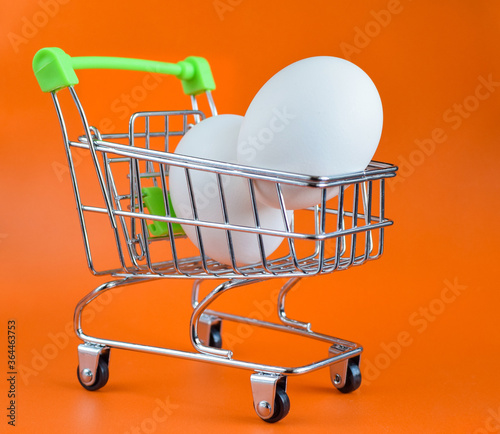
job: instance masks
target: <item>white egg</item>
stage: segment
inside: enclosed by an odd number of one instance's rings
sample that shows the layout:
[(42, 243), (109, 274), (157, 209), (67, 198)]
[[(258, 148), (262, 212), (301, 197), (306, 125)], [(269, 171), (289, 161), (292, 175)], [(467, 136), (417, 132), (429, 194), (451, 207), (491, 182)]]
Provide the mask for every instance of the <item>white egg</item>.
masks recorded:
[[(343, 175), (364, 170), (372, 159), (381, 137), (383, 118), (382, 104), (378, 91), (369, 76), (361, 68), (346, 60), (333, 57), (322, 56), (309, 58), (293, 63), (276, 74), (262, 87), (252, 101), (245, 115), (238, 139), (237, 161), (242, 164), (269, 169), (279, 170), (313, 176), (330, 176)], [(321, 201), (321, 189), (287, 186), (283, 188), (286, 209), (299, 209), (314, 205)], [(278, 207), (276, 187), (272, 182), (261, 181), (256, 184), (260, 200), (271, 206)], [(337, 194), (339, 188), (331, 188), (327, 192), (329, 198)]]
[[(227, 162), (236, 162), (236, 144), (243, 117), (235, 115), (221, 115), (205, 119), (190, 129), (181, 140), (174, 153)], [(212, 172), (190, 169), (189, 171), (198, 218), (205, 221), (220, 223), (224, 222), (223, 214), (216, 174)], [(222, 174), (221, 179), (230, 223), (255, 228), (255, 223), (248, 182), (246, 178)], [(193, 220), (193, 216), (185, 170), (181, 167), (171, 166), (169, 175), (170, 191), (173, 207), (178, 217)], [(231, 257), (225, 229), (201, 228), (202, 243), (207, 256), (222, 263), (231, 265)], [(235, 257), (238, 265), (257, 263), (261, 261), (261, 254), (257, 235), (245, 232), (231, 231)], [(285, 226), (280, 210), (258, 203), (258, 211), (261, 229), (285, 230)], [(271, 255), (281, 243), (283, 237), (263, 236), (265, 256)], [(195, 225), (183, 225), (184, 230), (191, 241), (199, 247)], [(290, 219), (293, 212), (287, 212)]]

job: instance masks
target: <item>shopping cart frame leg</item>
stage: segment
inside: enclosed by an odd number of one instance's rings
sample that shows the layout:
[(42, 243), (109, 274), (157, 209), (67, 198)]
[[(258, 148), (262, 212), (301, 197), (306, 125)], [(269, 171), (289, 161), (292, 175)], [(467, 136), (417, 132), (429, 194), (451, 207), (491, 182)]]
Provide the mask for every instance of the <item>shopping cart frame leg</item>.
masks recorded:
[(311, 333), (311, 323), (308, 323), (296, 320), (290, 318), (286, 315), (285, 304), (286, 297), (290, 290), (292, 290), (296, 285), (303, 277), (296, 277), (294, 278), (290, 278), (281, 289), (278, 298), (278, 316), (281, 322), (286, 325), (297, 328), (305, 330)]
[(232, 351), (228, 350), (211, 347), (203, 343), (199, 336), (199, 332), (198, 331), (200, 318), (203, 314), (220, 318), (219, 315), (206, 312), (208, 306), (223, 294), (229, 290), (237, 287), (259, 282), (258, 279), (244, 279), (240, 280), (233, 280), (227, 281), (219, 285), (214, 289), (202, 300), (195, 307), (192, 314), (190, 323), (191, 337), (191, 341), (196, 350), (201, 353), (223, 357), (231, 360), (233, 354)]

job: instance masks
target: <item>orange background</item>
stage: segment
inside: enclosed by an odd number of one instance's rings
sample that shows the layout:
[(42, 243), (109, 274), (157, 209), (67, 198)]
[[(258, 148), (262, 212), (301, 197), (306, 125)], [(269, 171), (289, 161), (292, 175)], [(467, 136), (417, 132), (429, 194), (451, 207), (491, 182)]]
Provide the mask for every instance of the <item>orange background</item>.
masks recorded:
[[(0, 50), (3, 68), (0, 97), (1, 188), (0, 247), (2, 274), (0, 338), (2, 372), (7, 372), (7, 319), (16, 319), (18, 365), (25, 373), (17, 376), (17, 432), (135, 432), (233, 432), (394, 432), (479, 433), (500, 431), (499, 316), (499, 283), (494, 267), (498, 261), (500, 122), (500, 58), (498, 54), (500, 8), (495, 1), (460, 0), (294, 1), (237, 0), (112, 2), (108, 1), (44, 0), (8, 2), (2, 7)], [(360, 389), (347, 396), (334, 391), (327, 369), (288, 379), (291, 413), (277, 425), (266, 425), (253, 413), (249, 372), (204, 364), (116, 350), (112, 352), (109, 384), (95, 394), (83, 390), (75, 377), (78, 341), (70, 330), (73, 308), (83, 295), (106, 280), (88, 274), (68, 175), (56, 172), (66, 159), (51, 98), (40, 91), (31, 70), (31, 60), (38, 48), (57, 45), (73, 56), (102, 55), (176, 61), (193, 54), (209, 59), (218, 87), (213, 94), (220, 113), (243, 114), (259, 87), (278, 70), (298, 59), (318, 55), (346, 57), (366, 71), (377, 85), (384, 105), (384, 132), (375, 159), (400, 165), (399, 177), (387, 186), (387, 214), (396, 224), (386, 231), (386, 250), (382, 259), (350, 271), (304, 280), (287, 303), (291, 315), (311, 321), (314, 330), (361, 342), (364, 347), (361, 369), (365, 379)], [(101, 311), (89, 327), (100, 335), (189, 349), (190, 283), (168, 280), (125, 289), (94, 309)], [(240, 358), (259, 358), (278, 348), (277, 362), (288, 365), (326, 356), (326, 348), (295, 338), (257, 330), (234, 346)], [(143, 74), (81, 73), (81, 89), (90, 115), (99, 120), (118, 115), (110, 110), (112, 102), (141, 83)], [(183, 109), (188, 103), (175, 80), (165, 79), (145, 97), (137, 109)], [(275, 281), (229, 295), (220, 308), (249, 313), (269, 303), (270, 292), (281, 281)], [(0, 409), (8, 407), (7, 381), (0, 382)], [(6, 410), (1, 410), (0, 431), (7, 432)], [(168, 412), (160, 413), (160, 401), (169, 403)]]

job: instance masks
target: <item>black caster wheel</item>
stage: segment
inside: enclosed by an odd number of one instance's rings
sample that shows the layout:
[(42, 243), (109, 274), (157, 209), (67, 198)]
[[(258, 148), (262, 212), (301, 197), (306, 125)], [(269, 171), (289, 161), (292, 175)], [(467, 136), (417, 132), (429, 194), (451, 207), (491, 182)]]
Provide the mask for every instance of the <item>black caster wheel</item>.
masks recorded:
[(272, 416), (267, 419), (262, 419), (268, 423), (274, 423), (279, 421), (286, 417), (289, 412), (290, 408), (290, 401), (288, 396), (286, 392), (281, 388), (277, 386), (276, 392), (274, 408), (274, 412)]
[(354, 360), (349, 360), (347, 368), (345, 385), (337, 389), (342, 393), (349, 393), (354, 391), (360, 387), (362, 378), (358, 362)]
[(220, 329), (220, 325), (219, 328), (213, 327), (210, 330), (209, 346), (211, 347), (218, 348), (222, 348), (222, 338)]
[(88, 385), (83, 382), (81, 378), (79, 365), (77, 368), (77, 376), (80, 383), (85, 389), (91, 391), (95, 391), (105, 386), (108, 381), (109, 377), (109, 370), (107, 361), (101, 357), (98, 362), (98, 365), (96, 371), (96, 377), (95, 381), (92, 385)]

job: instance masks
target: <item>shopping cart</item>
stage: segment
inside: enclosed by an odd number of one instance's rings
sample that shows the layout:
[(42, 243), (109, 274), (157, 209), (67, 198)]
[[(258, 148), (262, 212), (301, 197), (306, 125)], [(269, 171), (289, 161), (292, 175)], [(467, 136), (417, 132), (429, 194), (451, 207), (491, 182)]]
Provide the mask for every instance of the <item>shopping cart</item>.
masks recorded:
[[(215, 86), (207, 60), (196, 56), (174, 64), (133, 59), (101, 57), (71, 57), (58, 48), (43, 48), (34, 56), (33, 67), (42, 91), (51, 93), (61, 127), (85, 249), (88, 266), (95, 276), (110, 275), (115, 279), (97, 287), (78, 303), (74, 316), (75, 332), (84, 343), (78, 346), (78, 379), (85, 390), (101, 389), (108, 382), (110, 349), (117, 348), (176, 357), (250, 370), (254, 409), (259, 417), (268, 422), (277, 422), (287, 415), (290, 405), (286, 390), (288, 376), (305, 374), (329, 366), (332, 384), (341, 392), (348, 393), (357, 389), (362, 381), (359, 366), (362, 348), (359, 344), (312, 331), (311, 324), (290, 318), (285, 311), (286, 296), (300, 279), (346, 269), (379, 258), (383, 251), (384, 229), (393, 222), (385, 217), (385, 179), (395, 176), (397, 168), (389, 164), (372, 161), (365, 171), (340, 177), (322, 176), (314, 177), (174, 154), (171, 150), (192, 125), (206, 117), (198, 107), (197, 95), (205, 93), (212, 116), (218, 115), (210, 92)], [(82, 312), (92, 301), (113, 288), (164, 278), (193, 279), (192, 312), (189, 327), (193, 352), (88, 336), (82, 329)], [(75, 69), (119, 69), (173, 75), (182, 80), (183, 92), (191, 98), (191, 109), (179, 111), (150, 111), (131, 114), (128, 133), (103, 134), (89, 123), (74, 87), (78, 82)], [(223, 321), (231, 321), (293, 334), (326, 342), (329, 346), (327, 357), (306, 365), (287, 367), (236, 359), (231, 351), (223, 348), (221, 326)], [(222, 223), (198, 219), (197, 206), (190, 184), (190, 201), (193, 219), (176, 217), (169, 196), (169, 169), (173, 166), (183, 167), (188, 181), (196, 171), (211, 172), (216, 180), (215, 196), (210, 199), (219, 202), (224, 216)], [(214, 301), (231, 289), (273, 278), (287, 278), (276, 300), (277, 323), (208, 309)], [(246, 226), (232, 222), (228, 214), (222, 176), (242, 177), (248, 185), (254, 224)], [(101, 215), (108, 222), (99, 228), (107, 227), (116, 245), (116, 268), (101, 270), (95, 264), (88, 220), (90, 215)], [(255, 184), (259, 181), (269, 181), (275, 184), (283, 222), (282, 230), (261, 227)], [(321, 193), (318, 206), (295, 212), (292, 218), (287, 212), (282, 189), (288, 186), (311, 188)], [(250, 265), (240, 265), (234, 255), (233, 236), (239, 232), (253, 234), (260, 245), (260, 260)], [(75, 152), (86, 152), (91, 158), (90, 168), (97, 177), (98, 192), (86, 202), (82, 196), (75, 161)], [(204, 227), (224, 231), (231, 264), (220, 263), (206, 256), (203, 241)], [(70, 138), (58, 95), (61, 89), (67, 89), (76, 108), (80, 126), (74, 138)], [(262, 242), (266, 235), (285, 239), (276, 252), (266, 258)], [(204, 297), (199, 296), (202, 282), (209, 279), (224, 280)], [(196, 227), (198, 246), (193, 253), (194, 246), (184, 233), (181, 225)], [(327, 190), (336, 187), (339, 194), (327, 201)]]

